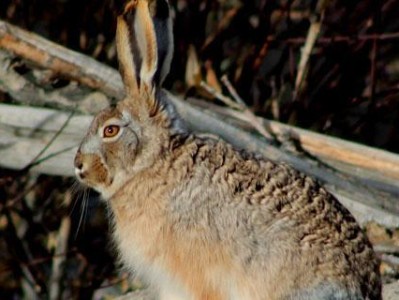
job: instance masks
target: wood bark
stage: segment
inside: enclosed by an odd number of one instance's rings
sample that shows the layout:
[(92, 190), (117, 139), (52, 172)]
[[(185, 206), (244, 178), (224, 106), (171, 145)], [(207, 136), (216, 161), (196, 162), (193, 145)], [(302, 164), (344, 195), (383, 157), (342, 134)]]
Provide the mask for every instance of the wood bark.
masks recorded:
[[(99, 64), (93, 59), (84, 55), (65, 48), (55, 43), (40, 37), (33, 33), (23, 30), (4, 21), (0, 20), (0, 48), (8, 51), (16, 55), (34, 63), (42, 68), (51, 70), (56, 74), (70, 78), (82, 84), (94, 89), (99, 89), (114, 97), (120, 95), (119, 91), (115, 89), (114, 83), (119, 80), (119, 75), (112, 68)], [(117, 88), (121, 89), (120, 84)]]

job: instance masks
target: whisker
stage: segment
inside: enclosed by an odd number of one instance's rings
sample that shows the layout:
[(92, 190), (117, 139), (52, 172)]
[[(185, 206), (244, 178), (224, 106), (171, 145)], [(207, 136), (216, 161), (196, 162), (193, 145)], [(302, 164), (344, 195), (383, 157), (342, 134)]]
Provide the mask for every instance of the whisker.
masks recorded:
[(73, 201), (73, 205), (71, 210), (70, 212), (70, 216), (72, 215), (76, 208), (78, 203), (82, 198), (85, 188), (77, 181), (75, 181), (70, 188), (71, 193)]
[(69, 189), (71, 193), (72, 196), (76, 196), (79, 191), (81, 190), (81, 186), (83, 186), (76, 180), (74, 180), (74, 181)]
[(75, 239), (77, 239), (77, 238), (79, 231), (82, 227), (82, 224), (84, 228), (85, 221), (84, 223), (87, 214), (86, 212), (87, 210), (89, 193), (87, 188), (84, 188), (83, 190), (83, 194), (81, 198), (80, 215), (79, 219), (78, 224), (75, 235)]
[(84, 205), (84, 209), (83, 216), (84, 214), (83, 223), (83, 228), (85, 228), (86, 222), (88, 218), (89, 206), (89, 193), (88, 193), (86, 198), (85, 201)]

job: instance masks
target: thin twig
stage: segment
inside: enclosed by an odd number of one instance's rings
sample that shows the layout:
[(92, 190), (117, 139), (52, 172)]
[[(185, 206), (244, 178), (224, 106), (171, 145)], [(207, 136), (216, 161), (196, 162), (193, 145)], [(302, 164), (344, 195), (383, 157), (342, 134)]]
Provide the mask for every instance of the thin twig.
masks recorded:
[[(238, 110), (244, 113), (247, 118), (249, 123), (264, 137), (269, 140), (273, 139), (272, 135), (269, 134), (257, 120), (255, 115), (246, 106), (244, 101), (240, 98), (235, 90), (229, 82), (228, 83), (227, 77), (222, 77), (222, 81), (226, 86), (229, 90), (236, 101), (234, 101), (230, 98), (217, 91), (212, 87), (203, 81), (201, 82), (200, 86), (215, 97), (231, 108)], [(227, 81), (227, 86), (226, 84)]]
[(273, 137), (270, 133), (266, 131), (261, 121), (259, 121), (254, 113), (247, 107), (245, 103), (242, 99), (238, 94), (236, 90), (231, 83), (226, 75), (224, 75), (221, 79), (222, 82), (226, 87), (233, 98), (241, 107), (242, 112), (243, 112), (252, 126), (264, 137), (269, 140), (273, 139)]
[[(368, 111), (367, 116), (371, 116), (375, 107), (375, 103), (376, 99), (375, 94), (376, 94), (377, 74), (377, 65), (376, 67), (377, 61), (379, 41), (375, 38), (372, 42), (372, 45), (370, 57), (370, 98), (369, 96), (370, 102), (368, 106)], [(379, 32), (380, 22), (380, 17), (381, 11), (380, 2), (378, 1), (374, 3), (375, 9), (373, 17), (373, 26), (375, 31)]]
[(374, 244), (373, 247), (374, 251), (378, 253), (395, 254), (395, 255), (399, 254), (399, 246), (392, 244)]
[[(39, 160), (39, 159), (49, 148), (60, 135), (67, 126), (75, 113), (76, 110), (72, 110), (68, 117), (64, 123), (47, 144), (32, 160), (28, 165), (20, 171), (24, 173), (28, 171), (33, 167), (37, 165), (42, 162), (43, 162), (43, 159)], [(63, 150), (59, 153), (65, 152), (67, 150)]]
[[(30, 192), (36, 187), (36, 183), (33, 183), (26, 188), (20, 193), (16, 196), (10, 200), (6, 202), (7, 203), (1, 206), (0, 204), (0, 214), (3, 214), (5, 209), (13, 207), (14, 205), (20, 201)], [(19, 172), (18, 173), (19, 175)]]
[(234, 7), (227, 11), (224, 16), (220, 21), (215, 31), (212, 32), (206, 39), (203, 46), (202, 45), (202, 50), (206, 49), (216, 38), (218, 36), (226, 29), (231, 22), (233, 18), (237, 15), (242, 6), (240, 3), (237, 7)]
[(36, 166), (48, 160), (61, 154), (69, 151), (77, 147), (77, 145), (74, 145), (52, 153), (40, 159), (38, 159), (33, 163), (32, 163), (28, 166), (31, 168)]
[(378, 40), (373, 40), (372, 45), (371, 53), (370, 72), (370, 92), (369, 99), (370, 101), (368, 109), (369, 109), (369, 115), (371, 114), (374, 107), (375, 100), (376, 86), (377, 79), (376, 76), (376, 64), (377, 60), (378, 44)]
[[(399, 32), (395, 32), (393, 33), (369, 34), (364, 34), (356, 36), (346, 36), (342, 35), (332, 36), (326, 36), (318, 38), (316, 42), (317, 45), (322, 44), (326, 44), (341, 43), (345, 42), (348, 43), (360, 41), (364, 41), (377, 40), (384, 41), (388, 40), (399, 39)], [(299, 37), (289, 38), (284, 39), (274, 36), (268, 36), (265, 42), (268, 43), (275, 42), (273, 43), (294, 44), (302, 44), (306, 42), (307, 38), (303, 37)]]
[(108, 283), (104, 284), (97, 288), (97, 290), (104, 289), (117, 285), (128, 279), (129, 279), (130, 276), (126, 273), (124, 273), (124, 274), (116, 279), (112, 280), (111, 279)]
[(201, 81), (200, 86), (206, 90), (207, 92), (211, 94), (216, 98), (221, 101), (228, 106), (235, 109), (239, 110), (243, 110), (243, 106), (235, 102), (228, 97), (227, 97), (203, 81)]
[(309, 28), (309, 29), (305, 44), (302, 50), (301, 55), (300, 61), (298, 65), (298, 70), (295, 82), (295, 86), (294, 99), (296, 99), (301, 92), (303, 87), (303, 83), (305, 78), (310, 57), (310, 56), (315, 45), (320, 32), (321, 26), (321, 22), (315, 18), (314, 19)]
[[(21, 261), (25, 263), (32, 259), (32, 255), (29, 250), (22, 236), (18, 232), (15, 222), (12, 217), (10, 211), (5, 210), (1, 213), (5, 215), (7, 220), (8, 228), (8, 238), (6, 238), (7, 243), (13, 250), (16, 255), (17, 260)], [(37, 292), (39, 285), (35, 279), (36, 279), (29, 268), (24, 264), (20, 264), (21, 271), (23, 275), (23, 278), (21, 278), (22, 284), (22, 288), (26, 294), (29, 299), (39, 299)]]
[[(67, 215), (63, 217), (57, 237), (57, 240), (55, 250), (55, 256), (53, 257), (52, 268), (50, 279), (49, 288), (49, 300), (55, 300), (59, 299), (61, 289), (60, 288), (61, 280), (63, 272), (63, 264), (66, 259), (66, 255), (57, 256), (57, 254), (66, 253), (67, 251), (68, 240), (70, 231), (71, 223), (70, 217)], [(65, 197), (65, 205), (69, 206), (72, 198), (71, 193), (67, 190)]]
[(234, 87), (233, 87), (231, 83), (226, 75), (222, 76), (221, 80), (228, 90), (231, 95), (235, 101), (243, 107), (246, 108), (246, 104), (245, 103), (242, 99), (238, 94)]
[(389, 254), (382, 254), (381, 256), (381, 260), (393, 266), (398, 267), (399, 265), (399, 257)]
[[(78, 253), (76, 248), (71, 248), (73, 249), (70, 249), (66, 252), (53, 255), (51, 255), (44, 257), (34, 258), (32, 259), (28, 262), (20, 262), (18, 263), (22, 266), (29, 267), (43, 264), (51, 260), (55, 257), (58, 257), (70, 255)], [(7, 273), (12, 273), (13, 271), (13, 267), (11, 266), (7, 266), (1, 269), (0, 270), (0, 275), (3, 276)]]

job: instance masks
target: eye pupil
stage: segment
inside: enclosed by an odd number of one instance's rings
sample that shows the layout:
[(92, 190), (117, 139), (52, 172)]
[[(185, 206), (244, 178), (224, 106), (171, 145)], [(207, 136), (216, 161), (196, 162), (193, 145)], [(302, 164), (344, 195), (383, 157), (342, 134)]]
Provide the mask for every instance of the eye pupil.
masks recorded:
[(115, 125), (111, 125), (106, 127), (105, 126), (104, 133), (104, 137), (113, 137), (117, 135), (119, 131), (120, 127)]

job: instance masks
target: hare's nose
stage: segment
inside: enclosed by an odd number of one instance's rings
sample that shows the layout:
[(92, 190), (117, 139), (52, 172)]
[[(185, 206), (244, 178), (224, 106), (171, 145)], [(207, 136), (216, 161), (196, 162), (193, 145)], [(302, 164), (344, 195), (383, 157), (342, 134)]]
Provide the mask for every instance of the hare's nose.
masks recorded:
[(79, 150), (75, 157), (74, 164), (75, 168), (79, 170), (82, 170), (83, 168), (83, 162), (82, 155), (80, 151)]

